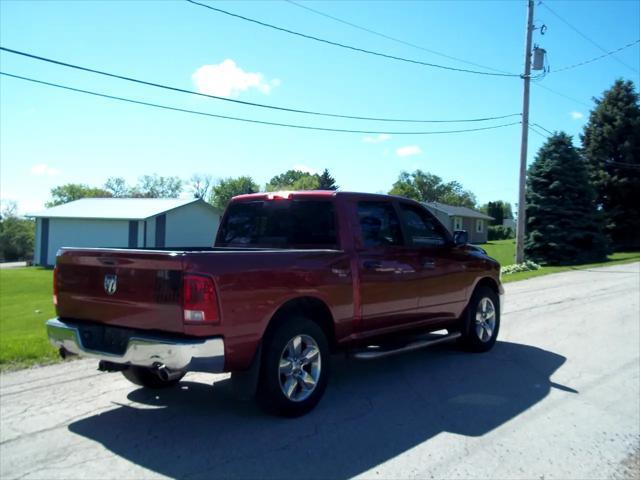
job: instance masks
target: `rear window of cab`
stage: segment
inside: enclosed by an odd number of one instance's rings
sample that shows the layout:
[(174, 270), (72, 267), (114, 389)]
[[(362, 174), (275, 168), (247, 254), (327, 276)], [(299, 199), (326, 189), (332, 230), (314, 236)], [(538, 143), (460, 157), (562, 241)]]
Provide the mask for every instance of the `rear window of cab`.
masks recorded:
[(217, 237), (216, 247), (280, 248), (337, 249), (338, 245), (335, 210), (333, 202), (324, 200), (292, 200), (281, 199), (232, 203), (228, 208)]

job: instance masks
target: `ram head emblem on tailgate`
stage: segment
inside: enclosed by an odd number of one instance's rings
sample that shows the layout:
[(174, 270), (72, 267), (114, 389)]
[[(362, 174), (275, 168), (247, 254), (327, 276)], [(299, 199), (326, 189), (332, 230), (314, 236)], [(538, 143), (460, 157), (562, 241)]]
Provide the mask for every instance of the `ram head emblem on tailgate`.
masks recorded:
[(104, 280), (104, 288), (105, 292), (109, 295), (113, 295), (116, 292), (117, 288), (117, 277), (114, 273), (113, 275), (105, 275)]

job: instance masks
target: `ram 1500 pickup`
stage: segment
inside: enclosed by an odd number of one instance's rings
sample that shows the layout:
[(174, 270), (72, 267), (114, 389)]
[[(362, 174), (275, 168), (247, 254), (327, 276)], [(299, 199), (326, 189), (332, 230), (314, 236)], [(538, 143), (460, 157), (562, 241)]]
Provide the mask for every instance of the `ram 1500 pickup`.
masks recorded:
[(361, 359), (378, 358), (455, 339), (472, 352), (488, 351), (495, 343), (500, 323), (500, 265), (478, 248), (466, 244), (466, 232), (455, 232), (454, 236), (420, 203), (394, 196), (327, 191), (248, 194), (234, 197), (223, 215), (214, 247), (203, 249), (163, 249), (63, 248), (58, 252), (54, 274), (54, 300), (57, 317), (47, 322), (48, 337), (61, 354), (98, 358), (100, 370), (119, 371), (133, 383), (150, 389), (175, 385), (188, 372), (230, 372), (239, 391), (255, 394), (265, 408), (282, 415), (299, 415), (310, 411), (319, 401), (328, 383), (331, 352), (342, 351)]

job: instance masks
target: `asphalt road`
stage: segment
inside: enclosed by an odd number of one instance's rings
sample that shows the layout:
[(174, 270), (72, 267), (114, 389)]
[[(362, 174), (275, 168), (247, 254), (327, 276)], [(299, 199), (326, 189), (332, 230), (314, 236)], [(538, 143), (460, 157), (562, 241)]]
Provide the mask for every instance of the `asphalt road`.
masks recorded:
[(0, 377), (0, 478), (261, 478), (343, 478), (355, 476), (370, 478), (611, 478), (634, 474), (640, 442), (640, 263), (583, 271), (575, 271), (509, 284), (500, 340), (489, 354), (469, 354), (444, 346), (387, 359), (367, 362), (334, 358), (334, 374), (324, 399), (313, 413), (295, 420), (267, 417), (250, 402), (236, 402), (231, 395), (226, 375), (189, 374), (180, 388), (155, 394), (133, 387), (119, 374), (97, 373), (95, 361), (81, 361), (5, 374)]

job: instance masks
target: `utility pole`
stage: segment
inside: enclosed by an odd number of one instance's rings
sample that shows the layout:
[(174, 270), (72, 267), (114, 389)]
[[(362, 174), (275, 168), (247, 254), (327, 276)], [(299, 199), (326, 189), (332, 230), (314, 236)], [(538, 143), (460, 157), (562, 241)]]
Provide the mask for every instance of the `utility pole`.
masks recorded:
[(525, 206), (526, 170), (527, 151), (528, 145), (529, 117), (530, 81), (531, 67), (532, 41), (533, 27), (534, 5), (534, 0), (528, 0), (527, 27), (525, 45), (524, 72), (523, 79), (524, 85), (523, 96), (522, 125), (520, 163), (519, 190), (518, 213), (516, 236), (516, 263), (522, 263), (524, 260), (524, 243), (526, 220)]

